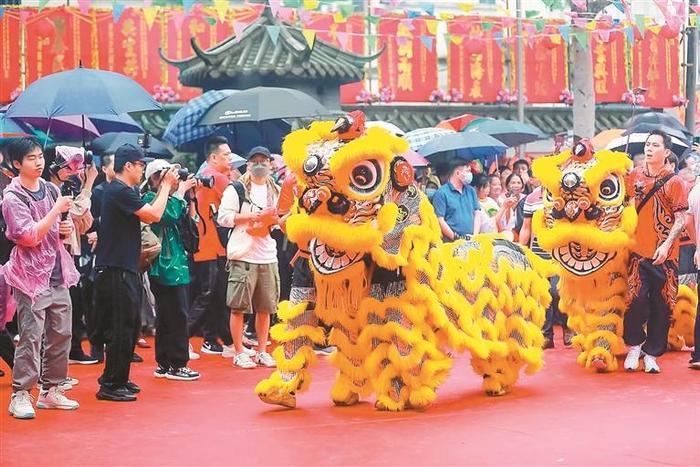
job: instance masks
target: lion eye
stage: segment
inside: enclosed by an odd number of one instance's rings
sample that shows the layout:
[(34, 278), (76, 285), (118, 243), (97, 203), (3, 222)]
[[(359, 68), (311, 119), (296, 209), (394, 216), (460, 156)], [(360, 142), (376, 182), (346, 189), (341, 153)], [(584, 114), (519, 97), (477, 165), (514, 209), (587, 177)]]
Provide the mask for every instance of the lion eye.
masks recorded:
[(601, 183), (599, 193), (602, 200), (606, 201), (610, 201), (615, 199), (619, 195), (620, 191), (620, 185), (619, 180), (615, 177), (608, 177)]
[(364, 161), (356, 165), (352, 170), (350, 176), (351, 187), (352, 189), (361, 193), (369, 193), (375, 190), (381, 181), (381, 169), (378, 162), (374, 160), (367, 161)]

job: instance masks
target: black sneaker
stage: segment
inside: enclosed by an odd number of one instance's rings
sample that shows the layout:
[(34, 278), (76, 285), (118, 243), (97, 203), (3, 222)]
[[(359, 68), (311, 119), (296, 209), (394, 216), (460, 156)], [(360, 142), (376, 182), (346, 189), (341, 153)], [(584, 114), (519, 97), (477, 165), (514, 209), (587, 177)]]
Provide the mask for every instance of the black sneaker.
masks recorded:
[(125, 387), (120, 387), (122, 388), (112, 389), (101, 388), (96, 394), (96, 398), (99, 400), (104, 400), (118, 402), (127, 402), (136, 401), (138, 398)]
[(141, 388), (135, 383), (131, 381), (128, 381), (124, 386), (127, 390), (133, 394), (137, 394), (141, 392)]
[(215, 355), (219, 355), (223, 353), (223, 347), (217, 343), (214, 342), (204, 341), (201, 347), (201, 352), (207, 354)]
[(69, 354), (68, 364), (75, 364), (88, 365), (97, 364), (98, 360), (87, 355), (81, 351), (79, 352), (73, 352)]
[(91, 345), (91, 357), (96, 360), (99, 364), (104, 362), (104, 346), (102, 345), (99, 346), (95, 345)]
[(200, 374), (197, 372), (192, 370), (187, 367), (182, 367), (177, 369), (170, 368), (166, 374), (166, 378), (171, 380), (186, 381), (192, 381), (196, 380), (200, 378)]
[(154, 372), (153, 375), (157, 378), (165, 378), (168, 371), (167, 369), (161, 366), (158, 366)]
[(141, 363), (144, 361), (142, 357), (139, 355), (135, 353), (133, 353), (131, 360), (132, 363)]

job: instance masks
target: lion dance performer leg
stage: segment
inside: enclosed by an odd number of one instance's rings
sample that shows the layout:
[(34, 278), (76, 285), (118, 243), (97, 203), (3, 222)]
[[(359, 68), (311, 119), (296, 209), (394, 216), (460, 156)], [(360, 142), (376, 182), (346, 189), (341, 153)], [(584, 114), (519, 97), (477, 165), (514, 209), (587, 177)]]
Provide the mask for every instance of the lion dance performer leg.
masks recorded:
[(471, 351), (473, 368), (484, 377), (484, 390), (491, 395), (504, 395), (515, 385), (521, 367), (532, 373), (542, 367), (542, 328), (545, 308), (550, 301), (548, 276), (553, 272), (552, 267), (518, 245), (493, 237), (443, 244), (436, 216), (427, 198), (415, 186), (411, 166), (399, 155), (407, 150), (406, 142), (379, 128), (363, 129), (364, 115), (355, 112), (335, 122), (317, 122), (288, 136), (283, 147), (284, 158), (300, 185), (297, 205), (286, 223), (289, 238), (308, 251), (316, 302), (312, 312), (307, 297), (280, 304), (280, 323), (272, 332), (281, 345), (274, 353), (279, 369), (255, 388), (264, 402), (293, 407), (297, 393), (308, 387), (312, 342), (324, 342), (318, 319), (331, 326), (330, 343), (338, 348), (330, 360), (340, 370), (330, 393), (335, 404), (350, 405), (375, 392), (377, 408), (384, 410), (422, 409), (430, 405), (452, 365), (452, 351)]

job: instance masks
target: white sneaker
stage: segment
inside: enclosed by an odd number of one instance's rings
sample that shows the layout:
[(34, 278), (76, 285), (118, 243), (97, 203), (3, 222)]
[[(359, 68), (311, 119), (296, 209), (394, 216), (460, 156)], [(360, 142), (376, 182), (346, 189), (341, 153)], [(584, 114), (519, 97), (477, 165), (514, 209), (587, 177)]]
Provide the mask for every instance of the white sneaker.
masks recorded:
[[(68, 377), (62, 381), (58, 384), (58, 388), (62, 389), (64, 391), (68, 391), (72, 389), (79, 384), (79, 380), (75, 378), (69, 377)], [(41, 392), (43, 389), (42, 384), (38, 382), (37, 387)]]
[(240, 368), (247, 369), (256, 368), (256, 364), (247, 353), (241, 352), (235, 356), (233, 361), (233, 365)]
[(35, 418), (35, 411), (32, 405), (32, 395), (27, 391), (18, 391), (12, 395), (8, 411), (14, 418), (21, 419), (31, 419)]
[(68, 399), (65, 395), (63, 390), (57, 387), (53, 387), (46, 391), (42, 391), (37, 402), (37, 408), (44, 409), (50, 409), (73, 410), (79, 408), (79, 403), (76, 401)]
[(265, 352), (258, 352), (256, 356), (255, 355), (255, 360), (257, 364), (265, 367), (272, 368), (276, 367), (276, 363), (269, 353)]
[(625, 360), (624, 365), (625, 370), (630, 371), (636, 371), (639, 367), (639, 360), (642, 355), (641, 344), (636, 346), (631, 346)]
[(193, 348), (191, 344), (189, 344), (189, 360), (196, 360), (200, 358), (200, 356), (198, 353), (194, 352)]
[[(223, 345), (222, 348), (223, 348), (222, 357), (227, 358), (231, 358), (235, 357), (237, 353), (233, 345), (229, 346)], [(242, 352), (246, 354), (251, 357), (255, 356), (257, 352), (254, 350), (243, 346)]]
[(660, 368), (656, 360), (656, 357), (649, 355), (644, 355), (643, 359), (645, 368), (645, 373), (657, 374), (661, 372)]

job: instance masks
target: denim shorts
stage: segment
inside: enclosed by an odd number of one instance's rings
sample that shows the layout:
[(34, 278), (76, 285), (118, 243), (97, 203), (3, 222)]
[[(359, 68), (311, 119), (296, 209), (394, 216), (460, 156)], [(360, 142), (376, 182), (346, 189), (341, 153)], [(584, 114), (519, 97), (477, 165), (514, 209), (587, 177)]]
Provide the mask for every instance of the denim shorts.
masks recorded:
[(254, 311), (260, 313), (275, 313), (277, 308), (280, 294), (280, 281), (277, 263), (267, 264), (256, 264), (233, 260), (229, 260), (227, 264), (228, 276), (227, 295), (226, 293), (227, 305), (233, 313), (241, 313), (250, 314)]

